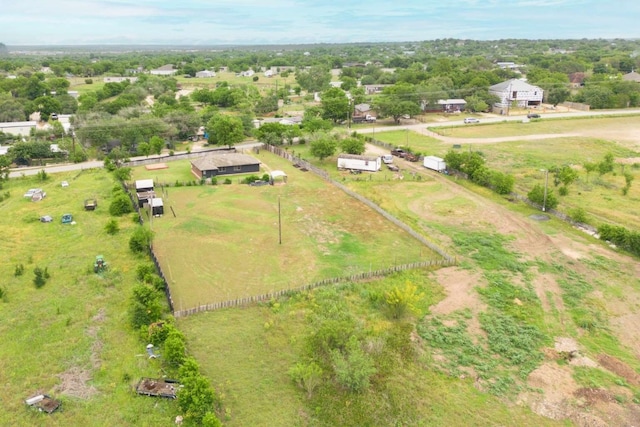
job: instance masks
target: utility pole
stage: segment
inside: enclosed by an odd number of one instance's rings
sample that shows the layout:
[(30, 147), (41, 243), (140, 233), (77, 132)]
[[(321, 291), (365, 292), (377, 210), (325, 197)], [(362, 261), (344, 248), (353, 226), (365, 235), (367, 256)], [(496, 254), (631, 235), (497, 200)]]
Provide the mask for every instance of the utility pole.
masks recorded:
[(545, 184), (544, 189), (543, 204), (542, 211), (545, 212), (546, 210), (547, 189), (548, 183), (548, 169), (544, 169), (543, 171), (545, 172)]
[(279, 236), (279, 244), (282, 244), (282, 235), (281, 230), (282, 232), (281, 213), (281, 209), (280, 196), (278, 196), (278, 216)]

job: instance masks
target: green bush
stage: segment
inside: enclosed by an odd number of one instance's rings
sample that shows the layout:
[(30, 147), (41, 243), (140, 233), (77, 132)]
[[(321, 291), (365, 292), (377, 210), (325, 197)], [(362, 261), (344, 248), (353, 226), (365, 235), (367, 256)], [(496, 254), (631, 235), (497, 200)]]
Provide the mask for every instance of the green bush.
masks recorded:
[(147, 251), (151, 243), (153, 235), (153, 232), (146, 228), (140, 226), (135, 229), (129, 241), (129, 247), (132, 252), (137, 253), (143, 253)]
[(547, 209), (554, 209), (558, 204), (558, 200), (555, 195), (552, 189), (547, 189), (546, 202), (545, 200), (544, 191), (544, 187), (539, 184), (536, 184), (533, 189), (529, 192), (527, 196), (530, 201), (538, 205), (543, 206)]
[(121, 216), (125, 214), (131, 213), (133, 210), (132, 203), (130, 199), (126, 194), (122, 192), (122, 193), (116, 195), (113, 199), (110, 205), (109, 211), (112, 216)]
[(44, 270), (38, 267), (34, 267), (34, 277), (33, 282), (36, 287), (36, 288), (40, 288), (44, 286), (46, 282), (49, 277), (49, 274), (46, 267)]
[(576, 222), (583, 223), (587, 223), (587, 214), (586, 210), (580, 207), (575, 208), (571, 209), (568, 212), (571, 219)]
[(119, 226), (117, 221), (113, 218), (109, 220), (105, 226), (105, 230), (107, 234), (112, 235), (116, 234), (119, 230)]
[(17, 264), (14, 271), (14, 276), (17, 277), (22, 276), (24, 273), (25, 269), (23, 264)]
[(232, 182), (230, 178), (225, 178), (224, 182), (222, 183), (226, 185), (232, 184)]

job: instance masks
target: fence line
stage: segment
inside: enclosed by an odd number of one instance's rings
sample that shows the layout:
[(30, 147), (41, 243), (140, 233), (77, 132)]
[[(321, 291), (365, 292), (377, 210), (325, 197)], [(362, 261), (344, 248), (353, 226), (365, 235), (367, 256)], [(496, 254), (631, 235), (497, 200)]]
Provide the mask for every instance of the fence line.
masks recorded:
[(258, 295), (243, 297), (201, 305), (186, 309), (173, 311), (174, 318), (185, 317), (198, 313), (209, 311), (214, 311), (219, 309), (241, 307), (261, 302), (269, 301), (284, 296), (289, 295), (343, 282), (355, 282), (375, 278), (383, 277), (397, 272), (435, 266), (449, 266), (455, 264), (455, 258), (445, 259), (422, 261), (367, 272), (359, 273), (348, 276), (330, 278), (307, 284), (298, 287), (279, 290)]
[[(173, 300), (168, 282), (161, 267), (152, 245), (149, 245), (148, 250), (151, 258), (153, 262), (157, 273), (159, 277), (163, 280), (164, 286), (163, 286), (165, 295), (171, 311), (174, 312), (174, 305)], [(137, 201), (132, 194), (128, 186), (125, 182), (121, 182), (122, 185), (125, 191), (128, 195), (138, 215), (138, 220), (141, 227), (144, 223), (144, 219), (142, 215), (142, 211), (139, 206)]]
[(436, 266), (448, 266), (456, 264), (456, 259), (448, 254), (442, 249), (419, 234), (410, 227), (365, 197), (351, 190), (342, 184), (332, 179), (329, 173), (294, 155), (279, 147), (265, 144), (263, 148), (292, 162), (295, 167), (305, 171), (310, 171), (325, 180), (331, 183), (349, 195), (373, 209), (400, 228), (405, 231), (421, 243), (440, 255), (443, 259), (422, 261), (367, 272), (359, 273), (348, 276), (330, 278), (293, 288), (285, 289), (255, 296), (241, 297), (236, 299), (212, 303), (173, 312), (175, 317), (185, 317), (200, 312), (217, 310), (223, 308), (238, 307), (271, 300), (289, 294), (306, 291), (320, 287), (348, 281), (352, 282), (375, 278), (383, 277), (393, 273), (420, 268)]
[(325, 171), (312, 165), (308, 162), (289, 153), (282, 148), (271, 145), (265, 144), (265, 148), (269, 151), (291, 161), (297, 167), (311, 171), (334, 185), (350, 196), (373, 209), (400, 228), (405, 231), (421, 243), (440, 255), (445, 259), (452, 259), (452, 257), (439, 247), (426, 239), (406, 224), (367, 198), (353, 191), (342, 184), (336, 181)]
[(213, 148), (189, 152), (180, 153), (172, 155), (168, 154), (162, 155), (156, 155), (143, 159), (130, 160), (122, 163), (122, 165), (132, 167), (171, 161), (202, 157), (212, 153), (232, 153), (238, 151), (234, 148), (220, 147), (222, 148)]

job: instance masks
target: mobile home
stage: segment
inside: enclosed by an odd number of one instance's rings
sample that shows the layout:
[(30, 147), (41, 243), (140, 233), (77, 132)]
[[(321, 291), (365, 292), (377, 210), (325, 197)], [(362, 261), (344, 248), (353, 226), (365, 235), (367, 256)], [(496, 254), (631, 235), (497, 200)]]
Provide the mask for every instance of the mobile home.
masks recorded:
[(340, 154), (337, 161), (337, 167), (340, 169), (356, 170), (365, 171), (375, 172), (381, 169), (381, 158), (379, 157), (345, 154)]

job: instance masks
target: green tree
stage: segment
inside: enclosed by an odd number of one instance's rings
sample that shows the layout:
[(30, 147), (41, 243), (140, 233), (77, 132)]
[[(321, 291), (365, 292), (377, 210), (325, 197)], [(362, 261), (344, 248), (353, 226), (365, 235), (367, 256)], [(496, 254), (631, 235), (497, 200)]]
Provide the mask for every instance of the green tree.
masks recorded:
[(323, 134), (313, 140), (310, 144), (310, 154), (315, 157), (322, 161), (326, 158), (331, 156), (335, 154), (337, 148), (337, 144), (334, 138), (327, 134)]
[(346, 120), (350, 111), (350, 104), (345, 92), (339, 88), (331, 88), (321, 93), (322, 119), (331, 119), (335, 123)]
[(230, 149), (235, 144), (241, 142), (245, 139), (243, 123), (239, 118), (220, 114), (211, 118), (206, 127), (209, 134), (209, 144), (220, 145), (228, 145)]
[(121, 193), (116, 194), (112, 200), (109, 207), (109, 211), (110, 215), (115, 216), (121, 216), (129, 213), (133, 211), (131, 199), (123, 192), (119, 192)]
[(174, 327), (168, 334), (164, 342), (164, 351), (163, 356), (170, 367), (178, 368), (183, 363), (186, 357), (185, 337)]
[(362, 155), (365, 151), (365, 141), (360, 138), (345, 138), (340, 143), (341, 150), (345, 153), (349, 154)]
[(604, 175), (608, 173), (613, 172), (614, 166), (614, 157), (612, 153), (607, 153), (602, 161), (598, 163), (598, 171), (600, 175)]
[[(213, 389), (210, 385), (207, 379), (198, 373), (189, 372), (189, 374), (180, 378), (182, 386), (178, 393), (178, 406), (185, 415), (185, 420), (195, 425), (201, 425), (205, 416), (211, 417), (212, 412), (217, 402), (217, 398)], [(181, 373), (185, 372), (181, 367)]]
[(537, 183), (533, 188), (527, 195), (528, 199), (532, 202), (540, 206), (544, 206), (545, 210), (552, 209), (556, 208), (558, 204), (558, 200), (555, 195), (552, 189), (547, 189), (546, 200), (545, 197), (545, 192), (544, 187)]
[(138, 330), (143, 326), (147, 326), (161, 319), (162, 315), (161, 294), (156, 290), (150, 286), (145, 284), (138, 284), (134, 286), (130, 308), (130, 317), (131, 323), (134, 329)]
[(318, 92), (327, 88), (331, 80), (330, 70), (326, 67), (322, 66), (311, 66), (308, 70), (298, 71), (296, 74), (296, 81), (300, 86), (303, 89), (310, 92)]
[(165, 141), (161, 138), (157, 136), (153, 136), (149, 141), (150, 152), (155, 154), (160, 155), (165, 145)]
[(142, 226), (135, 227), (135, 229), (129, 241), (129, 247), (132, 252), (137, 253), (143, 253), (147, 251), (150, 245), (153, 238), (153, 232), (150, 230)]

